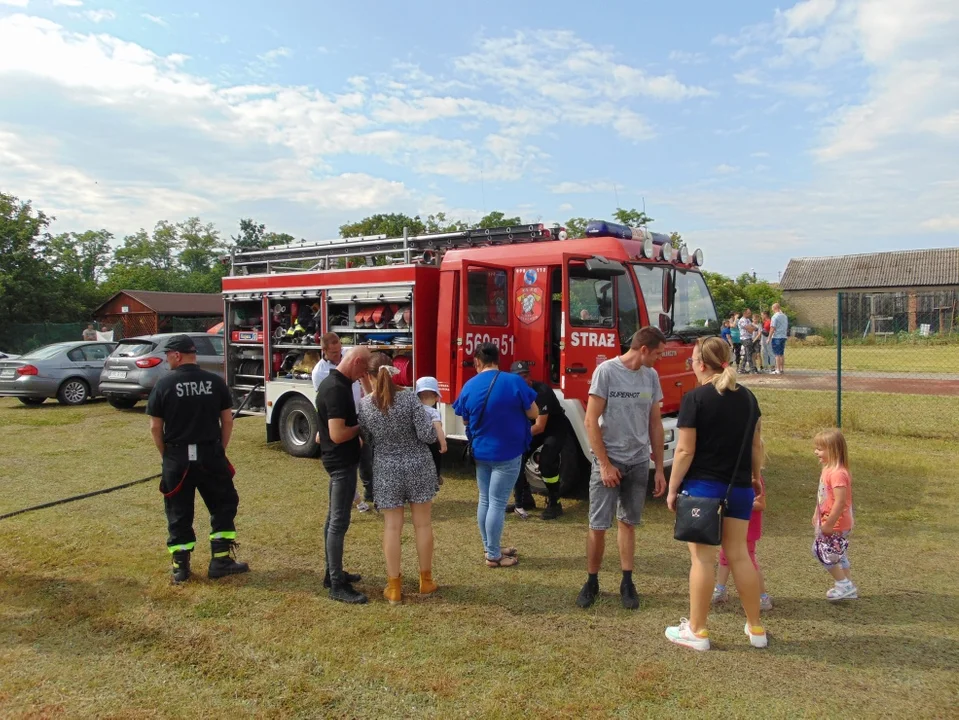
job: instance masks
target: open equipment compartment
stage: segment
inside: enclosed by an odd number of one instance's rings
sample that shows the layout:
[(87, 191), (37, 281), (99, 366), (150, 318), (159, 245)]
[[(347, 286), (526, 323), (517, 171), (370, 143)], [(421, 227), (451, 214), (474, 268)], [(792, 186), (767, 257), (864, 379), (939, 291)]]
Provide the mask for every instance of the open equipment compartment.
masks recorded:
[(234, 293), (225, 295), (225, 316), (224, 333), (226, 340), (225, 366), (227, 383), (233, 393), (234, 407), (239, 407), (248, 394), (253, 393), (240, 413), (259, 415), (264, 413), (264, 383), (263, 308), (262, 295), (258, 293)]

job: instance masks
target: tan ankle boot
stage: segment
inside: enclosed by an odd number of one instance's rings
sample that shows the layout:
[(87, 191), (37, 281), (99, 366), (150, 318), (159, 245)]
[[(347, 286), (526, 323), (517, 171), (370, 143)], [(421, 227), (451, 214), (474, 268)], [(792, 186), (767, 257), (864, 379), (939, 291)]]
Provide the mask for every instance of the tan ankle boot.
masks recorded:
[(438, 585), (433, 580), (431, 571), (426, 571), (424, 572), (420, 572), (420, 579), (419, 592), (422, 594), (430, 594), (434, 592), (438, 589)]
[(400, 604), (402, 601), (402, 575), (395, 578), (388, 578), (387, 586), (384, 590), (383, 594), (386, 600), (392, 605)]

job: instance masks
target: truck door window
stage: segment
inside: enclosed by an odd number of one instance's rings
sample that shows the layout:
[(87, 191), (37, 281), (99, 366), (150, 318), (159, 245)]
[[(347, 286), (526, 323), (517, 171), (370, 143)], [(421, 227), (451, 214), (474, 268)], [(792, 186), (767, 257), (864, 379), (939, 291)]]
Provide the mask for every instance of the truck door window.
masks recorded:
[(704, 327), (718, 329), (718, 321), (716, 311), (704, 279), (700, 273), (686, 271), (677, 269), (676, 276), (676, 286), (674, 316), (674, 329), (678, 332), (702, 331)]
[(617, 302), (620, 342), (623, 348), (628, 348), (632, 338), (639, 328), (639, 317), (638, 308), (633, 286), (628, 275), (615, 278), (617, 290)]
[(507, 288), (507, 275), (505, 271), (486, 268), (472, 268), (468, 270), (467, 283), (467, 317), (469, 324), (476, 326), (506, 326), (508, 322), (508, 305), (506, 296)]
[(663, 284), (665, 268), (661, 266), (645, 265), (633, 265), (634, 271), (638, 280), (649, 319), (649, 323), (655, 326), (658, 322), (659, 314), (664, 312), (663, 297)]
[(587, 276), (583, 265), (573, 263), (570, 267), (569, 290), (570, 324), (575, 327), (614, 327), (614, 293), (613, 282), (609, 279), (598, 279)]

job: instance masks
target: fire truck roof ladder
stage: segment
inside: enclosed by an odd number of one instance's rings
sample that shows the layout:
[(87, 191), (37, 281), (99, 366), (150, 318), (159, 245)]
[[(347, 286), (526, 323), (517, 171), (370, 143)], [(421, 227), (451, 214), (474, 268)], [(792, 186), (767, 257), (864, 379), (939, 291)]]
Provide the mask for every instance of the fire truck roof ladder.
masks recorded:
[[(403, 236), (393, 238), (383, 235), (353, 237), (311, 242), (303, 242), (272, 246), (262, 250), (233, 250), (230, 259), (234, 276), (242, 268), (244, 272), (298, 272), (331, 268), (337, 261), (364, 258), (369, 265), (375, 257), (385, 257), (387, 264), (436, 264), (445, 251), (458, 248), (538, 242), (562, 239), (565, 234), (559, 226), (549, 228), (541, 224), (422, 234), (410, 237), (405, 230)], [(281, 263), (296, 263), (296, 266), (285, 266)]]

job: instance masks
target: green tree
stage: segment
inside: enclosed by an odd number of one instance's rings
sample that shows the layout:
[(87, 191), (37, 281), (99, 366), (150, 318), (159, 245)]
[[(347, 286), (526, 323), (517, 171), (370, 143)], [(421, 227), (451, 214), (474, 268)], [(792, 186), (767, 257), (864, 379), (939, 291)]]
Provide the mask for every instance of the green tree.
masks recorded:
[(240, 250), (251, 250), (262, 249), (270, 244), (265, 237), (265, 225), (261, 223), (256, 223), (252, 218), (246, 218), (239, 221), (240, 230), (239, 234), (231, 237), (233, 243), (233, 247)]
[(404, 228), (407, 228), (409, 235), (417, 235), (426, 232), (426, 226), (419, 216), (411, 217), (401, 213), (372, 215), (357, 222), (345, 224), (339, 227), (340, 236), (344, 238), (374, 235), (385, 235), (393, 238), (402, 237)]
[(218, 264), (218, 257), (222, 249), (220, 241), (219, 233), (212, 224), (203, 225), (198, 217), (192, 217), (176, 226), (179, 242), (182, 247), (178, 257), (179, 263), (188, 273), (206, 274), (210, 272), (212, 268)]
[(461, 221), (455, 221), (449, 220), (444, 212), (438, 212), (438, 213), (427, 216), (425, 223), (426, 233), (454, 232), (461, 231), (468, 229), (468, 224)]
[(674, 231), (671, 232), (669, 237), (671, 246), (678, 249), (683, 243), (683, 238), (679, 232)]
[(278, 233), (270, 231), (263, 236), (263, 246), (264, 248), (276, 245), (287, 245), (295, 241), (295, 237), (287, 233)]
[(756, 312), (770, 309), (773, 304), (779, 302), (787, 312), (781, 290), (765, 281), (757, 281), (749, 273), (744, 273), (734, 280), (721, 274), (704, 271), (703, 275), (714, 301), (720, 318), (725, 318), (734, 312), (742, 313), (747, 307)]
[(590, 221), (583, 217), (577, 217), (571, 218), (565, 223), (565, 225), (569, 238), (580, 238), (585, 237), (586, 227)]
[(522, 224), (522, 220), (519, 216), (513, 217), (506, 217), (504, 213), (497, 211), (492, 211), (481, 219), (474, 227), (478, 229), (487, 229), (501, 227), (513, 226)]
[(44, 234), (52, 219), (41, 211), (34, 209), (29, 201), (25, 202), (14, 196), (0, 193), (0, 322), (38, 322), (53, 316), (57, 309), (58, 295), (56, 291), (54, 273), (41, 251)]
[(632, 209), (627, 210), (622, 208), (617, 208), (613, 215), (617, 222), (632, 227), (637, 227), (644, 226), (655, 221), (654, 219), (647, 216), (645, 211), (639, 211)]

